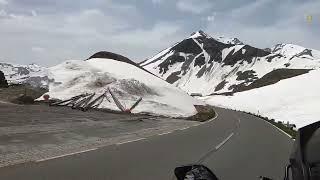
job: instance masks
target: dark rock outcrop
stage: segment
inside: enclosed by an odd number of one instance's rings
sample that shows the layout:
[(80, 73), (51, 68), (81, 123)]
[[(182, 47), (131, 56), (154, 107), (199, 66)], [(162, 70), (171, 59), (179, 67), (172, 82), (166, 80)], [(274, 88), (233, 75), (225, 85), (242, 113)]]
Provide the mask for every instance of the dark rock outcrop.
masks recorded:
[(118, 61), (127, 63), (135, 66), (153, 75), (154, 75), (154, 74), (148, 71), (140, 66), (139, 65), (128, 58), (124, 56), (114, 53), (106, 51), (102, 51), (98, 52), (88, 58), (87, 60), (95, 58), (97, 58), (110, 59)]
[(119, 61), (128, 63), (134, 65), (138, 65), (132, 61), (128, 58), (124, 56), (114, 53), (105, 51), (101, 51), (99, 52), (98, 52), (88, 58), (89, 61), (89, 59), (98, 58), (111, 59)]
[(252, 84), (246, 85), (246, 83), (237, 84), (239, 85), (230, 86), (229, 90), (233, 90), (234, 93), (262, 87), (277, 83), (278, 82), (282, 80), (290, 78), (304, 74), (308, 73), (311, 69), (277, 69), (268, 73), (259, 79), (256, 80), (251, 83)]
[(1, 70), (0, 73), (0, 88), (7, 88), (8, 87), (8, 83), (3, 72)]

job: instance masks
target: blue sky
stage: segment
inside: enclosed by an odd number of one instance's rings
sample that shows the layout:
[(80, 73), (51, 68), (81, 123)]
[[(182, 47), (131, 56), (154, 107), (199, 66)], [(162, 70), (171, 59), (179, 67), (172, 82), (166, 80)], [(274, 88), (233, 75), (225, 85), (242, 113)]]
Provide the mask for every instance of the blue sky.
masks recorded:
[[(73, 0), (0, 0), (0, 61), (4, 62), (24, 64), (33, 63), (49, 66), (54, 65), (68, 59), (85, 59), (97, 51), (106, 50), (122, 54), (137, 62), (154, 55), (161, 50), (188, 36), (193, 32), (201, 29), (213, 37), (223, 35), (229, 37), (236, 37), (248, 44), (261, 48), (271, 47), (278, 43), (291, 43), (320, 50), (319, 36), (320, 32), (320, 0), (193, 0)], [(307, 23), (306, 16), (312, 15), (313, 19), (311, 23)]]

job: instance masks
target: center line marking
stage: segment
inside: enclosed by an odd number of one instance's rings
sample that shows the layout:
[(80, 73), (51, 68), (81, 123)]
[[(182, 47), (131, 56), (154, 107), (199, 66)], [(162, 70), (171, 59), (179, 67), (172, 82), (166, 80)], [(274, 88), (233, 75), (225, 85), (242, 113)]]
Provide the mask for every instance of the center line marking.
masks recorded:
[(116, 145), (126, 144), (127, 143), (134, 142), (146, 139), (147, 138), (138, 138), (140, 139), (136, 139), (122, 142), (116, 143)]
[(217, 145), (215, 149), (217, 150), (227, 142), (234, 134), (235, 133), (231, 133), (228, 137), (219, 144)]
[(52, 157), (42, 159), (34, 161), (37, 162), (41, 162), (45, 161), (59, 158), (67, 156), (69, 156), (73, 155), (87, 152), (96, 150), (99, 148), (92, 148), (94, 149), (90, 149), (77, 152), (71, 153), (66, 154)]

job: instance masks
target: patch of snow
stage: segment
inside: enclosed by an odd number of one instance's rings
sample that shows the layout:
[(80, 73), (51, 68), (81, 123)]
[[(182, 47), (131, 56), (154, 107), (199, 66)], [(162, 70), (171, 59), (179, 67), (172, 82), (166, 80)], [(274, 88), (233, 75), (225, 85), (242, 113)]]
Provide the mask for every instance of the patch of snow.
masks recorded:
[[(144, 98), (141, 102), (133, 111), (133, 113), (144, 112), (176, 117), (181, 116), (185, 117), (193, 115), (197, 112), (193, 105), (201, 104), (205, 104), (201, 101), (193, 98), (186, 93), (161, 79), (150, 74), (131, 64), (110, 59), (105, 59), (95, 58), (86, 61), (76, 60), (67, 61), (56, 66), (49, 68), (54, 82), (49, 84), (49, 94), (51, 98), (66, 99), (85, 93), (94, 93), (101, 95), (108, 88), (113, 90), (121, 103), (125, 104), (125, 106), (129, 107), (140, 97)], [(115, 104), (105, 100), (98, 108), (108, 108), (118, 110)]]
[(299, 128), (320, 120), (319, 101), (320, 103), (320, 84), (318, 83), (320, 75), (320, 70), (313, 70), (306, 74), (281, 81), (275, 84), (247, 91), (236, 93), (232, 96), (207, 96), (200, 99), (204, 100), (207, 104), (238, 110), (249, 112), (280, 121), (294, 123)]
[(305, 50), (311, 50), (313, 55), (314, 59), (320, 59), (320, 52), (317, 50), (312, 49), (308, 49), (304, 47), (298, 45), (292, 44), (276, 44), (272, 49), (272, 53), (276, 54), (280, 54), (288, 58), (291, 58), (297, 55)]
[(156, 55), (140, 64), (142, 66), (144, 66), (148, 64), (158, 58), (169, 52), (173, 46), (171, 47), (170, 47), (166, 49), (165, 49)]
[(222, 43), (227, 44), (232, 44), (237, 45), (235, 44), (241, 45), (245, 44), (236, 38), (231, 38), (223, 36), (214, 36), (214, 39)]
[[(246, 45), (236, 45), (233, 47), (234, 49), (233, 55), (235, 53), (244, 47)], [(243, 52), (243, 51), (242, 50), (242, 52)]]
[(196, 32), (192, 35), (188, 38), (190, 38), (195, 39), (193, 38), (201, 37), (203, 35), (198, 31)]

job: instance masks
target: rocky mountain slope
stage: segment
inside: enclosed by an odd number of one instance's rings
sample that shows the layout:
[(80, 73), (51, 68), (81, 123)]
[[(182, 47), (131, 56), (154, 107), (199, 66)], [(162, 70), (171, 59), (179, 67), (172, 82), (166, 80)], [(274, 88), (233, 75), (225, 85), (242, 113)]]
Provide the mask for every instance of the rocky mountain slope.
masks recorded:
[(229, 94), (261, 87), (279, 82), (281, 80), (307, 73), (312, 69), (318, 69), (320, 66), (320, 51), (314, 50), (291, 44), (279, 44), (272, 48), (268, 49), (259, 49), (246, 44), (235, 38), (226, 38), (222, 37), (214, 38), (206, 34), (202, 30), (194, 33), (189, 37), (171, 47), (164, 50), (155, 56), (140, 63), (142, 67), (169, 82), (189, 93), (200, 93), (204, 95), (217, 94)]

